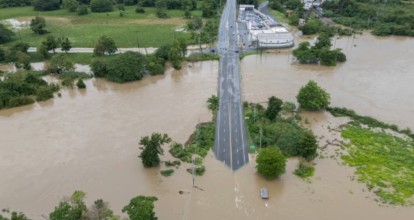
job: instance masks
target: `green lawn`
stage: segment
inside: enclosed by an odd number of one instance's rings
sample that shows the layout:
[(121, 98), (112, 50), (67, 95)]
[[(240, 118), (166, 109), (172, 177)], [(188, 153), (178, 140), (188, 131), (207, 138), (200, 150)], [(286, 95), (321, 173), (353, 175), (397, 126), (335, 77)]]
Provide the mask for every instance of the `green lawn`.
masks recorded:
[[(139, 14), (134, 12), (136, 6), (125, 6), (124, 18), (119, 16), (119, 10), (107, 13), (90, 13), (85, 16), (79, 16), (75, 13), (71, 13), (64, 9), (46, 12), (40, 12), (41, 16), (45, 16), (46, 20), (47, 30), (56, 36), (62, 35), (69, 38), (72, 42), (72, 47), (94, 47), (98, 39), (102, 35), (113, 37), (118, 47), (137, 47), (137, 32), (139, 37), (140, 47), (157, 47), (172, 41), (175, 32), (176, 38), (182, 36), (189, 39), (191, 34), (182, 32), (176, 32), (175, 29), (185, 24), (187, 20), (182, 19), (184, 12), (181, 10), (168, 10), (167, 12), (172, 19), (157, 19), (155, 15), (155, 8), (145, 8), (146, 14)], [(0, 20), (22, 17), (34, 17), (38, 12), (34, 11), (32, 7), (18, 7), (10, 8), (0, 9)], [(29, 29), (23, 29), (21, 30), (13, 30), (16, 32), (15, 41), (19, 40), (21, 36), (23, 41), (29, 43), (30, 46), (34, 47), (40, 44), (45, 39), (47, 35), (36, 35)], [(201, 15), (201, 11), (193, 11), (193, 15)], [(14, 44), (13, 40), (6, 45)], [(147, 21), (141, 19), (153, 19)]]
[(269, 9), (273, 15), (274, 14), (276, 17), (277, 21), (281, 21), (283, 22), (286, 18), (285, 14), (276, 10), (273, 10), (269, 8)]

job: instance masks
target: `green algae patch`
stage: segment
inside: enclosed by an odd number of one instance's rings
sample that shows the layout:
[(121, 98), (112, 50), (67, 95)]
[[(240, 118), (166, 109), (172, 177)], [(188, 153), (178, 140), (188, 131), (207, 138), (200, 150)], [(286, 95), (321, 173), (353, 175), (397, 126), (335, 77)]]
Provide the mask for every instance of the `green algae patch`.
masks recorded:
[(413, 199), (414, 189), (414, 144), (411, 139), (407, 140), (385, 133), (385, 131), (377, 132), (367, 128), (363, 128), (358, 125), (348, 124), (345, 129), (341, 131), (343, 138), (349, 139), (350, 143), (344, 146), (348, 148), (349, 155), (342, 155), (341, 157), (345, 164), (357, 168), (355, 172), (358, 178), (358, 181), (366, 184), (369, 190), (373, 190), (383, 203), (395, 205), (403, 205), (410, 206), (414, 205)]

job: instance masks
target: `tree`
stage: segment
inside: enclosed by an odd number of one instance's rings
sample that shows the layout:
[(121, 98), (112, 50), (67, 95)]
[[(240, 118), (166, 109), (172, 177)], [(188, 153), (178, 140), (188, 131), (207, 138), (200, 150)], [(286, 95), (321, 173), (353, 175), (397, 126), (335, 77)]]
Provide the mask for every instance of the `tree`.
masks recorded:
[(18, 68), (23, 68), (27, 70), (29, 70), (31, 69), (30, 60), (30, 56), (25, 53), (21, 52), (22, 51), (18, 51), (16, 52), (16, 56), (17, 62), (16, 60), (15, 67)]
[(115, 216), (114, 217), (113, 212), (110, 208), (109, 210), (109, 206), (108, 202), (105, 202), (101, 199), (99, 199), (94, 202), (94, 203), (88, 210), (86, 214), (88, 220), (110, 220), (117, 219), (121, 218), (119, 216)]
[(310, 43), (306, 41), (300, 43), (298, 48), (293, 50), (292, 52), (293, 56), (295, 56), (298, 61), (302, 63), (315, 61), (317, 58), (317, 57), (313, 50), (310, 49)]
[(81, 191), (75, 191), (72, 196), (73, 197), (67, 198), (66, 197), (66, 201), (62, 201), (59, 203), (59, 207), (55, 207), (55, 211), (51, 213), (50, 214), (49, 216), (50, 220), (68, 220), (83, 219), (84, 214), (87, 210), (86, 206), (83, 201), (86, 195), (87, 194)]
[(129, 216), (130, 220), (156, 220), (159, 218), (155, 217), (155, 212), (153, 211), (154, 207), (154, 202), (158, 200), (158, 198), (156, 197), (152, 197), (138, 196), (136, 197), (131, 199), (129, 204), (122, 209), (122, 213), (127, 212), (128, 216)]
[(198, 16), (194, 16), (193, 19), (193, 30), (201, 30), (203, 27), (203, 23), (202, 18)]
[(326, 107), (330, 104), (330, 94), (325, 91), (325, 90), (318, 86), (316, 82), (310, 80), (307, 85), (304, 86), (300, 89), (298, 94), (296, 98), (301, 107), (302, 108), (306, 110), (317, 110)]
[(279, 152), (278, 148), (274, 147), (269, 147), (267, 148), (263, 148), (259, 153), (256, 159), (257, 166), (256, 167), (258, 172), (265, 176), (266, 179), (273, 179), (286, 172), (285, 169), (287, 160), (283, 154)]
[(37, 52), (44, 58), (42, 59), (46, 59), (49, 55), (47, 48), (44, 44), (39, 44), (37, 48)]
[(181, 49), (179, 45), (178, 40), (174, 40), (173, 43), (172, 47), (170, 49), (168, 54), (168, 58), (172, 65), (174, 69), (178, 70), (181, 69)]
[(91, 11), (94, 12), (108, 12), (113, 11), (113, 5), (111, 0), (91, 0), (90, 7)]
[(77, 14), (80, 15), (84, 15), (88, 14), (88, 9), (86, 5), (80, 5), (77, 10)]
[(294, 112), (296, 109), (296, 105), (294, 103), (290, 102), (284, 102), (282, 105), (282, 109), (283, 113), (294, 113)]
[(291, 14), (288, 19), (289, 19), (291, 25), (298, 25), (299, 23), (299, 15), (295, 13), (293, 14)]
[(163, 150), (161, 146), (162, 145), (166, 143), (170, 143), (171, 142), (171, 138), (169, 138), (167, 134), (152, 133), (151, 138), (147, 137), (149, 136), (142, 137), (139, 144), (144, 147), (139, 148), (143, 150), (139, 156), (142, 160), (144, 167), (151, 167), (159, 165), (160, 161), (159, 154), (163, 155)]
[(59, 48), (59, 42), (53, 35), (49, 35), (46, 37), (46, 41), (43, 41), (42, 44), (46, 46), (47, 50), (52, 50), (54, 54), (55, 52), (55, 50), (58, 46)]
[(107, 71), (106, 76), (108, 80), (120, 83), (139, 80), (143, 78), (144, 63), (146, 65), (146, 57), (142, 54), (138, 52), (127, 51), (127, 52), (121, 54), (115, 57), (109, 61), (106, 67)]
[(63, 74), (69, 72), (71, 72), (75, 70), (74, 65), (74, 63), (68, 59), (66, 54), (64, 54), (60, 53), (52, 57), (51, 61), (50, 62), (50, 69), (51, 73), (59, 74)]
[(265, 113), (267, 118), (271, 119), (269, 120), (274, 120), (277, 116), (281, 110), (282, 109), (281, 107), (283, 103), (283, 101), (279, 99), (274, 96), (273, 96), (269, 98), (268, 106)]
[(214, 95), (212, 95), (209, 99), (208, 97), (207, 103), (209, 103), (208, 108), (213, 111), (217, 110), (219, 106), (219, 97), (218, 97)]
[(103, 77), (107, 74), (107, 70), (106, 68), (107, 64), (103, 59), (97, 58), (98, 59), (93, 59), (90, 65), (91, 70), (94, 75), (96, 78)]
[(155, 3), (156, 10), (156, 14), (158, 18), (168, 18), (168, 16), (165, 11), (166, 11), (167, 7), (166, 2), (165, 0), (156, 0)]
[(103, 35), (98, 41), (98, 42), (95, 47), (94, 52), (97, 55), (103, 56), (106, 53), (110, 55), (115, 53), (117, 50), (114, 39), (105, 35)]
[(192, 15), (191, 16), (191, 11), (189, 9), (185, 9), (184, 17), (187, 19), (191, 19)]
[(331, 45), (331, 40), (330, 42), (329, 35), (326, 33), (321, 33), (318, 38), (318, 40), (315, 44), (315, 47), (319, 49), (325, 48), (325, 47), (329, 49)]
[(68, 53), (68, 51), (72, 48), (71, 43), (68, 38), (66, 38), (62, 37), (61, 39), (60, 37), (61, 50), (64, 51), (66, 52), (64, 53)]
[(12, 211), (11, 220), (30, 220), (24, 215), (26, 214), (21, 213), (13, 212)]
[(68, 10), (70, 12), (76, 12), (77, 9), (79, 5), (78, 1), (74, 0), (63, 0), (62, 4), (64, 8)]
[(79, 79), (77, 83), (76, 84), (78, 88), (83, 88), (81, 89), (86, 88), (86, 86), (82, 79)]
[(316, 137), (313, 133), (312, 131), (305, 131), (300, 141), (300, 147), (299, 154), (304, 157), (307, 158), (315, 157), (317, 148), (318, 147)]
[(140, 5), (138, 4), (136, 9), (135, 10), (136, 13), (145, 13), (145, 9)]
[(165, 44), (158, 48), (155, 52), (155, 56), (161, 58), (165, 59), (163, 60), (168, 60), (169, 58), (168, 54), (170, 50), (170, 48), (173, 46), (170, 44)]
[(5, 27), (1, 22), (0, 24), (0, 44), (3, 44), (11, 40), (13, 36), (15, 36), (14, 32), (13, 32)]
[(204, 0), (202, 4), (202, 17), (206, 18), (210, 18), (214, 16), (215, 15), (214, 2), (211, 0)]
[(43, 34), (47, 33), (47, 31), (42, 29), (47, 26), (44, 18), (42, 17), (36, 16), (35, 18), (31, 20), (30, 26), (32, 31), (36, 34), (42, 35)]
[(32, 3), (33, 6), (35, 11), (47, 11), (56, 10), (60, 8), (60, 0), (33, 0)]
[(181, 56), (184, 57), (185, 57), (187, 53), (187, 49), (188, 43), (187, 43), (185, 38), (181, 37), (180, 37), (178, 38), (177, 38), (179, 46), (181, 49)]

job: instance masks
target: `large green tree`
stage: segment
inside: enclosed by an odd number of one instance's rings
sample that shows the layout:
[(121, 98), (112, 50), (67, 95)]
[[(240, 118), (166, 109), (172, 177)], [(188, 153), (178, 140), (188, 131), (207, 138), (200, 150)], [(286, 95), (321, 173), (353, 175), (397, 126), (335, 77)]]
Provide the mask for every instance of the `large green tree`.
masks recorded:
[(256, 167), (258, 172), (262, 174), (267, 179), (273, 179), (286, 172), (285, 168), (286, 166), (286, 161), (287, 161), (285, 157), (282, 153), (280, 153), (278, 148), (276, 147), (270, 147), (266, 148), (263, 148), (259, 153), (256, 159), (257, 166)]
[(59, 40), (57, 40), (53, 35), (49, 35), (46, 37), (46, 41), (43, 41), (42, 44), (46, 46), (47, 50), (52, 50), (54, 54), (55, 53), (55, 49), (58, 47), (59, 47)]
[(50, 220), (81, 220), (85, 218), (83, 217), (87, 210), (86, 206), (83, 201), (86, 195), (84, 192), (80, 191), (75, 191), (71, 198), (70, 197), (69, 201), (64, 201), (60, 202), (58, 207), (55, 207), (55, 209), (49, 216)]
[(56, 10), (60, 8), (60, 0), (33, 0), (32, 3), (33, 6), (35, 11), (47, 11)]
[(159, 219), (155, 216), (155, 212), (153, 211), (154, 207), (154, 202), (158, 200), (158, 199), (159, 198), (155, 197), (138, 196), (136, 197), (131, 199), (129, 204), (122, 209), (122, 213), (126, 212), (131, 220), (155, 220)]
[(35, 18), (31, 20), (30, 26), (32, 31), (36, 34), (40, 34), (39, 35), (47, 33), (47, 31), (42, 28), (46, 27), (46, 22), (44, 18), (39, 16), (36, 16)]
[(218, 97), (214, 95), (212, 95), (209, 99), (208, 97), (207, 103), (209, 103), (208, 106), (209, 109), (213, 111), (217, 110), (219, 106), (219, 97)]
[(90, 66), (91, 72), (95, 75), (93, 76), (97, 78), (101, 77), (105, 77), (106, 73), (107, 75), (107, 70), (106, 68), (107, 64), (105, 60), (98, 58), (96, 58), (92, 60)]
[(127, 52), (121, 54), (117, 56), (110, 60), (106, 66), (107, 73), (106, 74), (107, 79), (118, 83), (122, 83), (126, 82), (139, 80), (143, 78), (144, 66), (146, 63), (146, 57), (142, 54), (138, 52), (127, 51)]
[(174, 40), (172, 45), (170, 49), (168, 54), (168, 58), (171, 63), (173, 67), (173, 68), (178, 70), (181, 69), (181, 63), (182, 59), (181, 52), (182, 50), (178, 41), (179, 40)]
[(62, 53), (56, 54), (58, 55), (53, 56), (50, 62), (50, 69), (51, 73), (60, 74), (62, 74), (74, 71), (75, 70), (74, 63), (68, 59), (67, 55)]
[(312, 80), (310, 80), (307, 85), (304, 86), (300, 89), (298, 94), (296, 98), (301, 107), (302, 108), (306, 110), (318, 110), (327, 107), (330, 103), (330, 94), (325, 91), (325, 89), (323, 89), (317, 85), (317, 83)]
[(167, 6), (166, 0), (156, 0), (155, 2), (156, 14), (158, 18), (168, 18), (168, 15), (166, 14)]
[(118, 50), (115, 44), (115, 43), (114, 39), (105, 35), (101, 36), (96, 45), (94, 51), (95, 54), (98, 55), (102, 56), (106, 54), (110, 54), (109, 55), (113, 54)]
[(277, 116), (281, 110), (282, 109), (281, 107), (283, 103), (283, 101), (278, 98), (277, 98), (274, 96), (273, 96), (269, 98), (268, 106), (266, 110), (266, 117), (270, 119), (270, 120), (274, 120)]
[(0, 24), (0, 44), (3, 44), (11, 40), (14, 35), (15, 35), (12, 31), (8, 29), (1, 23)]
[(64, 53), (68, 53), (68, 51), (72, 48), (70, 40), (67, 38), (63, 37), (59, 39), (59, 42), (61, 46), (61, 50), (64, 51), (66, 52)]
[(171, 141), (171, 137), (170, 139), (167, 134), (153, 133), (150, 138), (149, 136), (142, 137), (139, 144), (141, 145), (140, 149), (142, 149), (142, 151), (139, 157), (142, 159), (142, 164), (143, 162), (144, 167), (151, 167), (159, 165), (160, 161), (159, 154), (163, 155), (163, 150), (161, 145), (172, 142)]
[(108, 12), (113, 11), (113, 5), (111, 0), (92, 0), (90, 3), (90, 8), (92, 12)]
[(311, 158), (315, 156), (316, 154), (317, 146), (318, 148), (316, 137), (313, 133), (312, 131), (305, 131), (300, 141), (300, 145), (299, 154), (304, 157), (307, 158)]
[(78, 1), (74, 0), (63, 0), (62, 4), (64, 8), (68, 10), (70, 12), (76, 12), (79, 5)]

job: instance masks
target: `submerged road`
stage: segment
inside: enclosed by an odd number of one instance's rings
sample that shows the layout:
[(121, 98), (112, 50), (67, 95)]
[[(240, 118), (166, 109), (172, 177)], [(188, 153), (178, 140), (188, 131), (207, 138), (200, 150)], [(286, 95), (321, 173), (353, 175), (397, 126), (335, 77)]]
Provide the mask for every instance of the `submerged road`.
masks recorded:
[(240, 78), (238, 53), (237, 36), (238, 36), (236, 24), (236, 0), (227, 0), (226, 6), (223, 11), (221, 18), (219, 30), (219, 34), (216, 48), (219, 55), (221, 56), (220, 61), (220, 70), (218, 94), (220, 98), (219, 108), (217, 113), (216, 124), (214, 153), (217, 159), (222, 162), (234, 171), (237, 170), (249, 162), (248, 151), (248, 147), (243, 112), (243, 104), (241, 98)]

